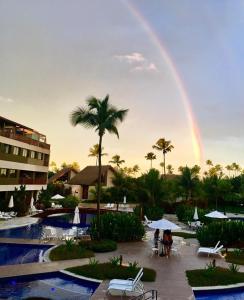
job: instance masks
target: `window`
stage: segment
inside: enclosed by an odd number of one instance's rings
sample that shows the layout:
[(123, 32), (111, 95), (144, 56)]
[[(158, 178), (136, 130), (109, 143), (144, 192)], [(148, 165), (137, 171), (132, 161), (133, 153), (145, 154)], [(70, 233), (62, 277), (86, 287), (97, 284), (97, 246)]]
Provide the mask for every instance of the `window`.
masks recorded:
[(27, 157), (28, 153), (28, 150), (27, 149), (23, 149), (22, 151), (22, 155), (23, 157)]
[(41, 154), (43, 153), (38, 152), (38, 154), (37, 158), (40, 160), (42, 160), (43, 155)]
[(35, 151), (31, 151), (30, 156), (33, 160), (35, 157)]
[(0, 171), (0, 177), (7, 177), (7, 169), (1, 168)]
[(17, 171), (13, 169), (10, 169), (9, 172), (9, 177), (12, 178), (16, 178), (17, 174)]
[(9, 154), (10, 152), (10, 145), (6, 144), (2, 144), (1, 147), (1, 151), (6, 154)]
[(19, 147), (13, 147), (13, 154), (15, 155), (19, 155)]

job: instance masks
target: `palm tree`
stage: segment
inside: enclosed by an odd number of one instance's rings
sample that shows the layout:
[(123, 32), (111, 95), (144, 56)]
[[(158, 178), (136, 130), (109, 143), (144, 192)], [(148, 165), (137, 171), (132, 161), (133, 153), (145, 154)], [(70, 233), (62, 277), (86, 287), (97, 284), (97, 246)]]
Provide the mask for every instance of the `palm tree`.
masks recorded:
[(164, 171), (164, 162), (161, 162), (160, 165), (161, 168), (162, 166), (162, 175)]
[(171, 141), (164, 140), (166, 139), (164, 138), (160, 138), (156, 143), (156, 144), (152, 146), (155, 149), (159, 151), (162, 151), (163, 155), (164, 171), (164, 176), (166, 175), (165, 160), (165, 156), (168, 152), (172, 152), (171, 151), (174, 147), (171, 143)]
[(156, 159), (156, 155), (152, 152), (148, 152), (150, 153), (147, 153), (145, 157), (147, 159), (145, 160), (150, 160), (151, 162), (151, 167), (150, 167), (152, 170), (152, 161)]
[[(96, 165), (97, 167), (99, 152), (99, 144), (98, 144), (93, 145), (89, 150), (90, 154), (87, 156), (92, 157), (96, 157)], [(109, 155), (107, 153), (103, 153), (104, 147), (102, 147), (101, 153), (102, 151), (101, 156)]]
[(100, 240), (100, 209), (101, 187), (101, 175), (102, 165), (101, 161), (102, 153), (102, 142), (104, 134), (108, 131), (108, 133), (115, 134), (119, 139), (119, 135), (117, 127), (118, 123), (123, 121), (128, 111), (127, 109), (119, 110), (113, 106), (109, 102), (109, 94), (103, 99), (98, 99), (94, 97), (87, 98), (87, 107), (79, 107), (74, 110), (71, 114), (70, 118), (72, 126), (81, 125), (87, 128), (94, 128), (97, 133), (99, 137), (98, 150), (98, 172), (97, 195), (97, 236)]
[(234, 163), (236, 162), (232, 163), (231, 168), (232, 166), (232, 169), (235, 173), (235, 177), (236, 177), (238, 172), (242, 171), (241, 170), (240, 166), (236, 163)]
[(225, 167), (228, 172), (230, 178), (230, 176), (231, 171), (233, 171), (232, 165), (228, 165)]
[(167, 165), (167, 168), (166, 166), (168, 174), (170, 175), (174, 174), (173, 173), (174, 168), (173, 167), (171, 164)]
[(139, 165), (135, 164), (137, 165), (135, 165), (132, 167), (133, 173), (134, 175), (140, 171), (140, 169)]
[(120, 157), (120, 155), (117, 155), (117, 154), (113, 156), (111, 161), (108, 162), (114, 164), (118, 167), (116, 168), (120, 168), (120, 165), (126, 162), (124, 161), (126, 160), (121, 160)]

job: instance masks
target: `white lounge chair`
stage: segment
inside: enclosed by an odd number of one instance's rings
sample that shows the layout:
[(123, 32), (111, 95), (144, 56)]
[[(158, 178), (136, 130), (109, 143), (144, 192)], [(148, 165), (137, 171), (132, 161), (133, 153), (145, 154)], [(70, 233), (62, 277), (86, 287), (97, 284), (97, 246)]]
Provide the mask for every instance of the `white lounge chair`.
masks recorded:
[(143, 275), (143, 268), (141, 268), (134, 279), (132, 278), (126, 279), (128, 280), (118, 279), (112, 279), (109, 284), (109, 286), (114, 284), (131, 285), (135, 284), (136, 282), (140, 280)]
[(114, 279), (114, 282), (116, 283), (110, 283), (107, 291), (110, 295), (117, 296), (130, 296), (128, 297), (134, 296), (138, 296), (144, 293), (144, 287), (142, 283), (141, 281), (140, 283), (140, 279), (143, 275), (143, 272), (141, 272), (139, 276), (137, 275), (135, 279), (133, 281), (129, 280), (124, 280)]
[(145, 226), (151, 223), (152, 221), (148, 219), (146, 215), (144, 215), (145, 222), (144, 220), (143, 225), (145, 225)]
[(200, 247), (197, 252), (199, 254), (208, 254), (208, 256), (211, 254), (217, 254), (221, 256), (222, 256), (220, 251), (223, 247), (223, 245), (219, 246), (220, 241), (218, 241), (218, 242), (214, 248), (212, 247)]

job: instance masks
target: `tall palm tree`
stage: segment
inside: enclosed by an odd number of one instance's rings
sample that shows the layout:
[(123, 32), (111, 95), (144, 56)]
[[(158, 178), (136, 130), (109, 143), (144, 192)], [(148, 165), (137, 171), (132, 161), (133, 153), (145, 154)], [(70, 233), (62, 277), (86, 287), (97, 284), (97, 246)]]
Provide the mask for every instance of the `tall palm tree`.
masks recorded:
[(134, 175), (140, 171), (140, 169), (139, 165), (135, 164), (132, 168), (133, 172)]
[[(90, 154), (87, 156), (91, 157), (95, 157), (96, 159), (96, 166), (97, 166), (99, 154), (99, 144), (95, 144), (94, 146), (89, 149)], [(102, 147), (101, 151), (101, 153), (102, 151), (101, 156), (109, 155), (107, 153), (103, 153), (104, 147)]]
[(87, 107), (79, 107), (74, 110), (71, 114), (70, 118), (72, 126), (81, 125), (87, 128), (93, 128), (97, 132), (99, 137), (98, 158), (98, 172), (97, 195), (97, 236), (100, 240), (100, 209), (101, 187), (101, 175), (102, 165), (101, 161), (102, 153), (102, 143), (103, 137), (107, 131), (108, 133), (115, 134), (119, 139), (119, 135), (117, 127), (118, 123), (123, 121), (128, 111), (127, 109), (118, 110), (116, 107), (112, 106), (109, 102), (109, 94), (103, 99), (98, 99), (94, 97), (87, 98)]
[(228, 172), (229, 178), (232, 170), (233, 171), (232, 165), (228, 165), (225, 167)]
[(152, 169), (152, 165), (152, 161), (156, 159), (156, 155), (152, 152), (148, 152), (150, 153), (147, 153), (145, 157), (147, 159), (145, 160), (150, 160), (151, 162), (150, 166), (151, 166), (150, 168)]
[(164, 171), (164, 177), (166, 174), (166, 168), (165, 161), (165, 157), (168, 152), (172, 152), (171, 151), (174, 147), (171, 143), (171, 141), (164, 140), (166, 139), (164, 138), (160, 138), (156, 143), (156, 144), (152, 146), (155, 149), (159, 151), (162, 151), (163, 155)]
[(161, 162), (160, 165), (161, 168), (162, 166), (162, 175), (164, 171), (164, 162)]
[(210, 168), (213, 167), (213, 162), (212, 161), (208, 159), (207, 161), (206, 159), (206, 165), (208, 166), (209, 170), (207, 171), (210, 171)]
[(235, 176), (237, 176), (237, 172), (238, 174), (241, 170), (240, 166), (236, 163), (234, 161), (231, 166), (233, 171), (235, 172)]
[(121, 164), (125, 163), (125, 160), (121, 160), (120, 157), (120, 155), (117, 155), (117, 154), (113, 156), (111, 161), (108, 162), (114, 164), (119, 168), (120, 168)]
[(167, 164), (167, 168), (166, 166), (168, 174), (171, 175), (173, 174), (174, 169), (172, 165), (170, 163), (168, 166)]

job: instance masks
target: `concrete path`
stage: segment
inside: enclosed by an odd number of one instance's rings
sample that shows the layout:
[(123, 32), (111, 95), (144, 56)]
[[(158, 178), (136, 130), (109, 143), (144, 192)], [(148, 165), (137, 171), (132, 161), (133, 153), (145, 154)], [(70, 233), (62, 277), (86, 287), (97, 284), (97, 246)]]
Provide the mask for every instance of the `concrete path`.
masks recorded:
[(27, 216), (23, 217), (15, 217), (11, 219), (2, 221), (0, 223), (0, 230), (15, 228), (19, 227), (26, 226), (37, 223), (39, 220), (39, 218), (35, 218), (30, 216)]

